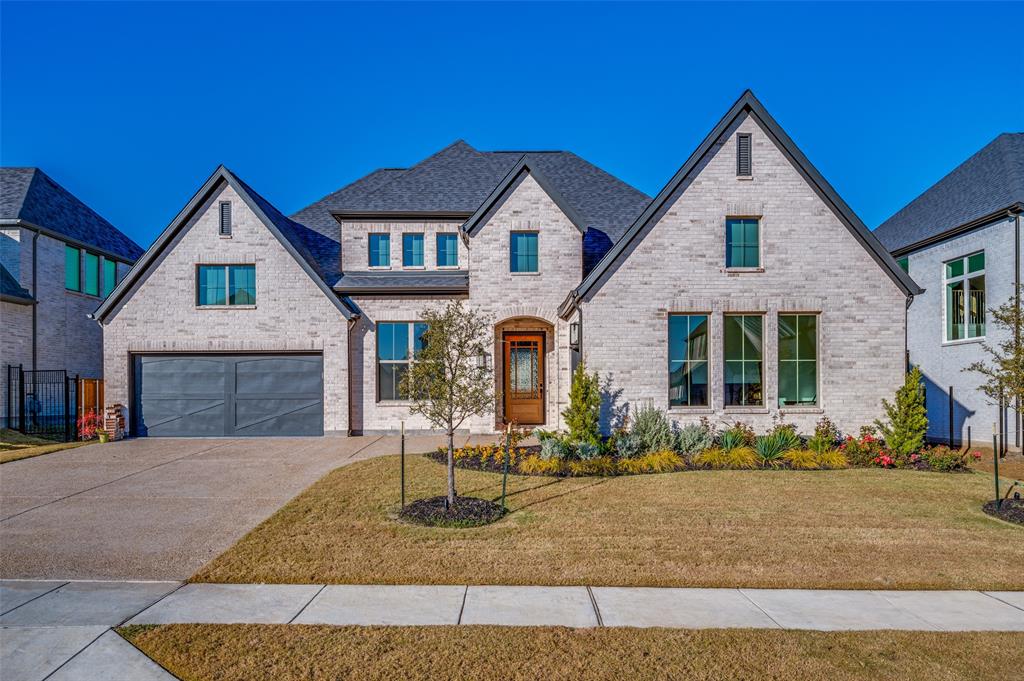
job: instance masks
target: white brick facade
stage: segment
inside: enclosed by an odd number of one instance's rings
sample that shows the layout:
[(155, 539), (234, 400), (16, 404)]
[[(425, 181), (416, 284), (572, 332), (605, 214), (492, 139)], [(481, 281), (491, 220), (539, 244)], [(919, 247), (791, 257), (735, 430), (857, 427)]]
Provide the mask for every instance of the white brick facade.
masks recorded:
[[(706, 415), (719, 422), (744, 421), (761, 430), (768, 428), (778, 403), (777, 315), (781, 312), (819, 313), (818, 372), (819, 408), (786, 409), (786, 418), (808, 433), (824, 412), (848, 433), (880, 416), (882, 398), (890, 398), (903, 378), (906, 296), (805, 180), (752, 116), (743, 114), (670, 200), (670, 205), (582, 302), (584, 357), (588, 367), (609, 380), (620, 408), (647, 402), (668, 409), (668, 313), (709, 313), (712, 331), (709, 348), (711, 404), (706, 408), (674, 408), (670, 416), (682, 424)], [(756, 408), (723, 406), (723, 314), (731, 311), (764, 314), (763, 374), (765, 406)], [(725, 270), (725, 218), (739, 216), (760, 217), (761, 271), (739, 273)], [(736, 131), (753, 135), (753, 179), (737, 179)]]

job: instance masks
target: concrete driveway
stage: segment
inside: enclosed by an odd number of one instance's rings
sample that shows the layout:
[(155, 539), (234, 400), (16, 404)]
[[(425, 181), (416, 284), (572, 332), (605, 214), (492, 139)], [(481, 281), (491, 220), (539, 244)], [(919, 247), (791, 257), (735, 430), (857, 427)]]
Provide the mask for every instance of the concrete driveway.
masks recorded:
[[(229, 439), (138, 439), (84, 447), (4, 464), (0, 468), (0, 578), (177, 580), (186, 578), (331, 469), (358, 460), (399, 451), (396, 437), (356, 437)], [(408, 451), (424, 451), (437, 446), (442, 438), (423, 437), (410, 439)]]

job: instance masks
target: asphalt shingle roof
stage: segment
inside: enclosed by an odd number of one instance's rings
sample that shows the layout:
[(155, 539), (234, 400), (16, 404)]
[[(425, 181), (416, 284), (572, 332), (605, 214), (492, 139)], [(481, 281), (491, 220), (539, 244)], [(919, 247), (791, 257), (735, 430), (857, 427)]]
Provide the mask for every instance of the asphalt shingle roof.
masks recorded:
[(38, 168), (6, 168), (0, 168), (0, 219), (23, 220), (74, 240), (119, 256), (133, 263), (144, 251), (140, 246)]
[(0, 298), (8, 299), (18, 302), (30, 302), (35, 299), (28, 290), (21, 286), (12, 274), (2, 265), (0, 265)]
[(1017, 203), (1024, 203), (1024, 133), (1003, 133), (879, 226), (874, 233), (887, 249), (895, 251), (928, 239)]
[(468, 271), (412, 272), (388, 272), (361, 271), (345, 273), (333, 287), (337, 291), (353, 293), (384, 289), (425, 289), (463, 293), (468, 292), (469, 276)]

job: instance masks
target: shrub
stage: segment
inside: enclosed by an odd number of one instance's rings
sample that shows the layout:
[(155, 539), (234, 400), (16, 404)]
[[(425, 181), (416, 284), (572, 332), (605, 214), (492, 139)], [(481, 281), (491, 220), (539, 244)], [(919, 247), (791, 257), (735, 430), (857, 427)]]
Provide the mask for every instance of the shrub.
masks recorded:
[(576, 458), (581, 461), (589, 461), (601, 456), (602, 450), (601, 445), (588, 442), (577, 442), (573, 448), (575, 451)]
[(102, 430), (102, 417), (98, 414), (94, 412), (86, 412), (77, 419), (77, 429), (81, 440), (90, 440), (98, 436), (98, 431)]
[(920, 371), (916, 366), (907, 374), (903, 385), (897, 390), (894, 404), (884, 399), (883, 404), (887, 417), (886, 422), (876, 421), (877, 426), (892, 456), (897, 460), (901, 460), (920, 450), (923, 444), (928, 422), (926, 415), (924, 390)]
[(847, 436), (839, 446), (839, 450), (848, 460), (851, 464), (859, 466), (868, 466), (873, 465), (875, 459), (883, 453), (883, 443), (874, 434), (874, 429), (864, 426), (859, 437)]
[(742, 447), (750, 447), (754, 444), (756, 437), (751, 427), (738, 421), (728, 429), (722, 432), (720, 438), (720, 445), (722, 449), (726, 451)]
[(544, 429), (537, 427), (532, 432), (533, 436), (540, 442), (542, 443), (547, 440), (560, 437), (558, 433), (554, 431)]
[(544, 461), (559, 461), (567, 458), (570, 452), (568, 445), (561, 439), (557, 437), (552, 437), (541, 441), (539, 458)]
[(685, 468), (685, 462), (681, 456), (672, 450), (666, 449), (660, 451), (646, 454), (637, 458), (623, 459), (618, 462), (617, 468), (620, 473), (628, 474), (661, 473), (675, 471)]
[(597, 373), (588, 374), (585, 369), (584, 363), (580, 362), (573, 374), (570, 391), (570, 404), (563, 413), (568, 429), (568, 437), (570, 441), (600, 445), (601, 441), (599, 425), (599, 419), (601, 400), (599, 379)]
[(553, 476), (564, 475), (568, 469), (566, 462), (560, 459), (553, 459), (545, 460), (536, 455), (531, 455), (524, 459), (519, 465), (519, 471), (525, 474)]
[(838, 429), (832, 421), (827, 417), (822, 417), (817, 423), (815, 428), (814, 435), (808, 440), (807, 444), (808, 448), (820, 453), (835, 447), (841, 437)]
[(767, 435), (756, 437), (753, 448), (762, 464), (768, 466), (777, 466), (785, 452), (799, 448), (801, 443), (793, 428), (789, 426), (778, 427)]
[(909, 460), (913, 464), (922, 461), (935, 471), (947, 472), (968, 470), (970, 461), (980, 459), (981, 455), (979, 451), (961, 452), (945, 446), (937, 446), (923, 450), (920, 454), (912, 454)]
[(697, 455), (694, 459), (695, 464), (715, 469), (752, 469), (757, 467), (757, 456), (753, 449), (745, 446), (740, 446), (729, 450), (714, 448), (707, 450)]
[(632, 459), (642, 455), (643, 444), (638, 436), (632, 432), (619, 432), (615, 436), (611, 447), (614, 453), (620, 459)]
[(598, 456), (591, 459), (579, 461), (572, 461), (568, 463), (568, 468), (571, 474), (575, 476), (608, 476), (616, 474), (616, 464), (613, 458), (609, 456)]
[(676, 434), (676, 449), (685, 455), (694, 456), (714, 446), (715, 433), (709, 421), (702, 419), (700, 423), (686, 425)]
[(666, 414), (658, 408), (651, 405), (644, 405), (637, 410), (634, 419), (634, 423), (631, 432), (640, 440), (642, 453), (649, 453), (671, 448), (674, 443), (674, 438), (671, 424)]
[(846, 457), (843, 453), (833, 448), (815, 452), (819, 466), (824, 469), (842, 469), (848, 467), (848, 461)]
[(783, 459), (793, 468), (803, 470), (817, 469), (820, 465), (817, 452), (807, 449), (794, 449), (788, 451), (783, 455)]

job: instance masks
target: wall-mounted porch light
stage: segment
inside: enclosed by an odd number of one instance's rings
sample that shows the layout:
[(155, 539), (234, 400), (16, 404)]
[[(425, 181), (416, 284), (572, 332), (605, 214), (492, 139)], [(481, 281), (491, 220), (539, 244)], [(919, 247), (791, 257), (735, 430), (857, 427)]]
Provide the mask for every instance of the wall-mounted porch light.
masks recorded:
[(569, 326), (569, 340), (570, 348), (575, 351), (579, 351), (580, 347), (580, 322), (572, 322)]
[(490, 354), (485, 351), (482, 347), (477, 357), (477, 367), (480, 369), (490, 369)]

